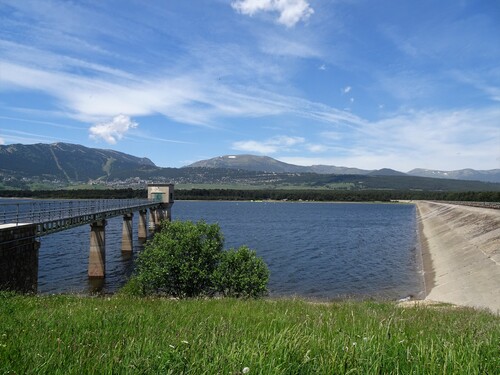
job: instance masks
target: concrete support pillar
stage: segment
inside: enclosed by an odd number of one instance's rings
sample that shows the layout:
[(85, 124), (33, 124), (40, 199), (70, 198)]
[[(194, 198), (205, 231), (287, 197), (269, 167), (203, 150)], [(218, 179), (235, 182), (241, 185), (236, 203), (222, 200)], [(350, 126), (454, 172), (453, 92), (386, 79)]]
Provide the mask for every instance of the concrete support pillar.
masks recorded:
[(37, 293), (38, 269), (38, 257), (40, 244), (36, 240), (36, 225), (32, 224), (2, 224), (0, 227), (0, 290), (10, 290), (27, 293)]
[(133, 213), (128, 213), (130, 214), (125, 214), (123, 217), (122, 234), (122, 252), (132, 252), (133, 250), (133, 228), (132, 223)]
[(139, 240), (143, 240), (147, 238), (147, 210), (142, 210), (140, 211), (139, 212), (139, 218), (138, 235)]
[(164, 210), (163, 208), (160, 208), (156, 210), (157, 216), (157, 224), (159, 224), (165, 219)]
[(151, 208), (149, 211), (149, 230), (150, 232), (154, 232), (156, 230), (157, 224), (157, 220), (156, 209)]
[(171, 221), (172, 221), (172, 206), (170, 205), (166, 208), (165, 212), (166, 210), (166, 220)]
[(90, 236), (90, 250), (89, 257), (88, 274), (89, 278), (105, 278), (105, 227), (107, 223), (106, 220), (100, 220), (90, 224), (91, 231)]

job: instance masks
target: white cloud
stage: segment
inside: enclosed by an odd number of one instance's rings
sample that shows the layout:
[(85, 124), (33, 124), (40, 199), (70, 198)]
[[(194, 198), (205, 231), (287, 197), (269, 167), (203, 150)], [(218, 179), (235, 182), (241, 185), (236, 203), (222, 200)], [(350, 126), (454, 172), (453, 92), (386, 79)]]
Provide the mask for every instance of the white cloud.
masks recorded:
[(156, 113), (161, 113), (180, 122), (195, 124), (206, 124), (212, 117), (203, 110), (193, 111), (193, 103), (202, 103), (215, 99), (206, 91), (211, 90), (211, 86), (200, 87), (196, 77), (163, 78), (154, 82), (121, 80), (120, 82), (111, 82), (99, 77), (83, 77), (60, 71), (53, 71), (33, 68), (21, 65), (0, 61), (0, 71), (5, 74), (0, 75), (1, 89), (18, 88), (29, 89), (44, 92), (56, 98), (67, 115), (84, 122), (96, 122), (114, 116), (118, 113), (130, 116), (145, 115)]
[(252, 16), (257, 13), (262, 12), (279, 12), (278, 22), (288, 27), (292, 27), (301, 21), (306, 21), (314, 12), (314, 11), (306, 0), (237, 0), (231, 4), (234, 10), (246, 15)]
[(304, 138), (300, 137), (279, 136), (272, 138), (268, 141), (272, 144), (275, 144), (279, 146), (291, 146), (302, 143), (304, 142)]
[(303, 146), (312, 153), (300, 152), (278, 159), (288, 163), (300, 165), (322, 164), (370, 169), (391, 168), (405, 172), (417, 167), (422, 168), (446, 170), (454, 170), (466, 168), (483, 169), (499, 168), (500, 152), (500, 131), (498, 124), (500, 109), (493, 107), (477, 109), (403, 111), (388, 116), (380, 120), (359, 122), (354, 127), (352, 123), (334, 123), (331, 130), (326, 130), (319, 133), (319, 144), (309, 143)]
[(350, 86), (345, 86), (347, 87), (343, 88), (342, 92), (344, 93), (342, 94), (346, 94), (349, 93), (352, 89), (352, 87)]
[(271, 154), (275, 153), (279, 151), (284, 151), (289, 149), (289, 147), (302, 143), (305, 141), (303, 137), (276, 136), (264, 141), (257, 141), (251, 140), (235, 142), (233, 143), (232, 148), (239, 151), (254, 152), (262, 154)]
[(1, 137), (0, 138), (0, 145), (4, 145), (5, 144), (5, 140)]
[(93, 126), (89, 129), (90, 133), (90, 137), (94, 139), (102, 139), (106, 142), (110, 144), (114, 144), (124, 136), (129, 130), (138, 126), (136, 122), (132, 121), (130, 117), (125, 115), (120, 114), (114, 117), (110, 122), (100, 123)]
[(309, 151), (315, 153), (319, 153), (324, 152), (328, 150), (328, 147), (324, 145), (318, 144), (309, 144), (306, 146)]
[(55, 98), (59, 103), (60, 108), (68, 115), (80, 121), (96, 123), (121, 113), (128, 116), (143, 116), (159, 113), (180, 123), (208, 126), (212, 127), (220, 117), (256, 117), (280, 115), (286, 113), (306, 118), (334, 123), (338, 122), (355, 123), (362, 121), (359, 117), (337, 109), (296, 97), (277, 94), (267, 90), (256, 89), (253, 85), (226, 85), (222, 82), (214, 81), (211, 72), (181, 75), (176, 77), (166, 76), (156, 80), (123, 80), (110, 82), (100, 77), (80, 77), (66, 72), (46, 70), (0, 61), (0, 81), (2, 89), (27, 89), (43, 92)]
[(326, 68), (325, 64), (323, 64), (317, 69), (325, 71), (326, 69)]
[(276, 152), (277, 150), (276, 146), (267, 144), (265, 142), (261, 142), (251, 140), (247, 141), (241, 141), (233, 143), (232, 148), (236, 150), (255, 153), (266, 154), (271, 154)]
[[(416, 167), (433, 169), (450, 170), (467, 168), (482, 169), (498, 168), (500, 133), (498, 128), (499, 108), (492, 108), (440, 111), (435, 110), (407, 111), (394, 114), (378, 121), (364, 123), (349, 131), (349, 140), (344, 139), (338, 132), (329, 131), (321, 133), (332, 152), (319, 158), (300, 158), (296, 160), (289, 158), (279, 159), (288, 162), (341, 165), (366, 169), (376, 169), (386, 167), (407, 171)], [(350, 147), (339, 148), (348, 145)]]

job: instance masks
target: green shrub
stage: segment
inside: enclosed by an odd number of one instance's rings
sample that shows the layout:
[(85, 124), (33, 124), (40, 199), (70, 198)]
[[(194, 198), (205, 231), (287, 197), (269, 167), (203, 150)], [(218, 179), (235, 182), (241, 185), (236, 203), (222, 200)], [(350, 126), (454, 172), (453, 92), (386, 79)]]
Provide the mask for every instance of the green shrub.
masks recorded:
[(137, 264), (137, 271), (135, 283), (139, 283), (141, 293), (146, 295), (157, 294), (165, 294), (176, 297), (192, 297), (212, 294), (214, 290), (212, 275), (218, 263), (223, 247), (223, 237), (218, 224), (208, 224), (202, 221), (195, 223), (189, 221), (183, 222), (175, 221), (164, 223), (161, 229), (146, 245), (144, 251), (139, 254)]
[(152, 240), (147, 242), (145, 248), (138, 256), (135, 273), (121, 291), (123, 294), (140, 296), (151, 295), (165, 295), (182, 298), (204, 296), (212, 296), (218, 293), (224, 296), (239, 297), (258, 297), (266, 294), (269, 272), (265, 263), (251, 250), (246, 247), (242, 247), (236, 250), (223, 251), (223, 237), (218, 224), (208, 224), (203, 221), (195, 223), (188, 221), (163, 222), (160, 232), (156, 233)]
[(236, 250), (232, 249), (223, 252), (218, 266), (214, 274), (214, 280), (218, 292), (222, 295), (228, 297), (252, 297), (254, 298), (263, 296), (268, 293), (267, 286), (269, 278), (269, 271), (266, 264), (261, 258), (257, 257), (256, 253), (245, 246), (243, 246)]
[(145, 293), (145, 289), (142, 284), (142, 283), (137, 276), (138, 275), (134, 275), (129, 278), (129, 279), (125, 285), (119, 290), (117, 294), (123, 296), (143, 296), (147, 293)]

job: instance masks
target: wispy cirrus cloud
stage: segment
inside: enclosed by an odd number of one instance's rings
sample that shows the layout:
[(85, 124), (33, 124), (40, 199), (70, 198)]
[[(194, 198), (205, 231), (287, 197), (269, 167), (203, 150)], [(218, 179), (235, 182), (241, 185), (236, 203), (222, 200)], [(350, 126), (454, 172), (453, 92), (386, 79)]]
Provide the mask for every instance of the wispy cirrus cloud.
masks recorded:
[(277, 22), (291, 28), (301, 21), (306, 21), (314, 12), (314, 10), (306, 0), (238, 0), (231, 3), (232, 7), (237, 11), (243, 14), (251, 16), (261, 12), (277, 12), (279, 15)]
[(109, 79), (115, 78), (132, 80), (138, 80), (134, 75), (123, 70), (68, 55), (52, 52), (31, 46), (7, 40), (0, 39), (0, 52), (4, 61), (11, 61), (24, 66), (31, 67), (43, 66), (47, 70), (70, 72), (78, 71), (80, 73), (86, 73), (92, 76), (103, 76)]
[[(73, 126), (65, 124), (57, 123), (49, 121), (43, 121), (31, 119), (15, 117), (7, 116), (0, 116), (0, 119), (9, 120), (9, 121), (29, 123), (36, 124), (40, 124), (47, 125), (51, 127), (54, 127), (64, 129), (81, 130), (85, 130), (85, 128), (83, 127)], [(17, 108), (20, 112), (24, 112), (25, 110), (24, 108)], [(46, 113), (42, 111), (36, 112), (42, 114), (46, 115)], [(28, 110), (25, 111), (28, 112), (29, 113), (33, 111)]]
[(462, 169), (467, 167), (483, 169), (499, 168), (500, 164), (500, 130), (497, 125), (500, 117), (500, 109), (493, 107), (477, 109), (400, 111), (377, 121), (366, 121), (344, 133), (345, 127), (336, 126), (336, 130), (323, 131), (319, 135), (323, 142), (317, 144), (325, 147), (324, 152), (314, 156), (284, 156), (277, 159), (290, 163), (302, 165), (322, 164), (342, 166), (356, 166), (360, 168), (373, 169), (388, 167), (404, 171), (408, 171), (416, 166), (433, 169), (450, 170)]
[(474, 72), (456, 71), (451, 72), (451, 76), (460, 82), (465, 83), (474, 87), (488, 96), (490, 100), (495, 101), (500, 101), (500, 69), (484, 72), (481, 76)]
[(215, 126), (215, 120), (226, 117), (230, 118), (238, 116), (253, 117), (269, 116), (286, 113), (329, 122), (358, 122), (359, 118), (347, 112), (293, 96), (284, 95), (250, 85), (229, 85), (214, 79), (210, 71), (206, 74), (188, 72), (175, 76), (164, 76), (156, 80), (146, 78), (130, 80), (125, 78), (108, 80), (104, 77), (94, 77), (82, 76), (59, 70), (48, 70), (0, 60), (0, 69), (3, 73), (0, 78), (3, 88), (35, 90), (54, 97), (67, 115), (79, 120), (93, 123), (103, 121), (119, 113), (129, 116), (143, 116), (159, 113), (181, 123), (209, 126)]
[(17, 130), (5, 129), (0, 129), (3, 133), (1, 135), (5, 143), (39, 143), (59, 141), (74, 142), (74, 140), (67, 139), (56, 136), (50, 136), (29, 132)]
[[(261, 50), (266, 53), (271, 55), (284, 56), (303, 58), (318, 58), (323, 56), (323, 54), (319, 48), (314, 46), (311, 41), (303, 37), (304, 40), (296, 39), (291, 39), (288, 37), (284, 37), (276, 35), (271, 36), (267, 35), (261, 42)], [(327, 68), (322, 64), (323, 69)]]
[(204, 101), (199, 95), (198, 85), (194, 78), (166, 77), (157, 82), (145, 81), (140, 82), (127, 80), (110, 81), (100, 77), (85, 77), (62, 71), (29, 67), (0, 60), (0, 69), (3, 73), (0, 77), (3, 89), (24, 89), (33, 90), (44, 93), (56, 99), (62, 109), (66, 111), (68, 116), (86, 122), (97, 122), (121, 113), (131, 116), (149, 115), (155, 113), (161, 113), (181, 122), (195, 124), (203, 124), (203, 113), (190, 113), (192, 103)]

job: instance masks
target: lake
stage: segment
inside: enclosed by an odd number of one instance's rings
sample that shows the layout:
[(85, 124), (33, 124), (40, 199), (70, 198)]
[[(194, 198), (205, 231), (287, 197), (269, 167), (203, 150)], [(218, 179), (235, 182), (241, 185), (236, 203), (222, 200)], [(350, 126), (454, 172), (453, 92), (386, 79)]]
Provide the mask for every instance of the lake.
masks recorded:
[[(400, 204), (251, 202), (176, 201), (172, 210), (174, 220), (204, 220), (209, 223), (218, 222), (224, 234), (226, 248), (247, 245), (266, 261), (271, 273), (269, 287), (272, 296), (298, 296), (315, 299), (330, 300), (348, 297), (355, 298), (397, 299), (411, 295), (422, 296), (423, 282), (415, 209), (413, 205)], [(134, 259), (143, 246), (137, 240), (137, 228), (138, 214), (134, 218), (134, 252), (132, 256), (122, 255), (121, 250), (122, 217), (110, 219), (106, 228), (106, 277), (104, 281), (90, 281), (87, 277), (87, 267), (89, 248), (89, 225), (41, 237), (38, 289), (40, 293), (85, 293), (98, 290), (110, 293), (117, 291), (133, 271)]]

